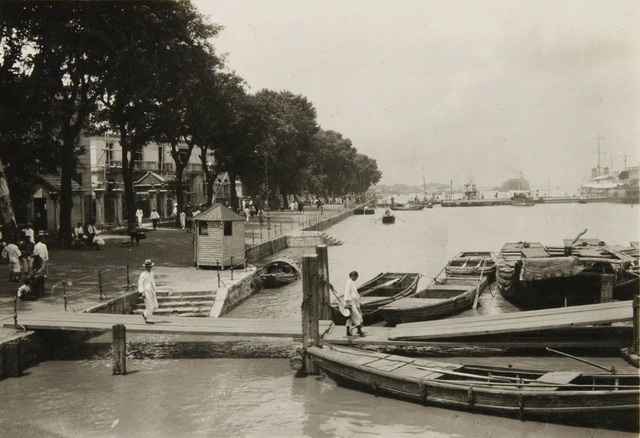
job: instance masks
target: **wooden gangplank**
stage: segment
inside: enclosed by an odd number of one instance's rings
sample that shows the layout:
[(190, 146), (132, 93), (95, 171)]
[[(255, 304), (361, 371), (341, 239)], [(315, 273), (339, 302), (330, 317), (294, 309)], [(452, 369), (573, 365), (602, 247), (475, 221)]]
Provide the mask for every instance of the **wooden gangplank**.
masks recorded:
[(451, 337), (468, 337), (517, 332), (537, 331), (623, 322), (631, 322), (633, 316), (632, 301), (627, 301), (616, 302), (548, 309), (533, 311), (526, 311), (503, 314), (455, 318), (414, 323), (400, 324), (388, 334), (390, 340), (430, 340)]
[[(146, 324), (141, 315), (129, 315), (94, 313), (39, 312), (31, 314), (25, 313), (18, 315), (18, 324), (26, 330), (39, 330), (104, 331), (110, 331), (114, 325), (123, 324), (130, 333), (172, 334), (262, 337), (277, 337), (298, 339), (302, 337), (302, 326), (300, 320), (286, 320), (227, 318), (185, 317), (175, 317), (159, 315), (153, 315), (154, 324)], [(319, 321), (320, 333), (326, 332), (330, 325), (330, 321)], [(4, 324), (5, 327), (13, 327), (13, 322)]]

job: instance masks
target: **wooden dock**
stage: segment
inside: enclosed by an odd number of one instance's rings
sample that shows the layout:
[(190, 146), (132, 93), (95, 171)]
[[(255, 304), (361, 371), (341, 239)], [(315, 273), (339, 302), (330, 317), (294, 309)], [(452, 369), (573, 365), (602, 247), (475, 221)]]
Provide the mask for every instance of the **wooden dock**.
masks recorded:
[[(272, 337), (302, 339), (302, 325), (300, 320), (280, 320), (258, 319), (189, 317), (177, 316), (176, 317), (156, 315), (152, 318), (153, 324), (146, 324), (140, 315), (129, 315), (94, 313), (43, 312), (31, 315), (24, 313), (19, 315), (18, 322), (25, 330), (60, 330), (105, 332), (111, 330), (114, 325), (124, 325), (129, 333), (174, 334), (227, 336)], [(330, 327), (330, 321), (320, 321), (320, 333), (325, 332)], [(13, 327), (13, 323), (6, 322), (4, 327)]]
[(398, 325), (388, 337), (392, 340), (430, 340), (442, 338), (480, 336), (533, 331), (539, 331), (624, 322), (631, 322), (633, 317), (632, 301), (614, 302), (530, 311), (515, 312), (504, 314), (488, 315), (460, 318), (452, 318), (432, 321), (402, 324)]

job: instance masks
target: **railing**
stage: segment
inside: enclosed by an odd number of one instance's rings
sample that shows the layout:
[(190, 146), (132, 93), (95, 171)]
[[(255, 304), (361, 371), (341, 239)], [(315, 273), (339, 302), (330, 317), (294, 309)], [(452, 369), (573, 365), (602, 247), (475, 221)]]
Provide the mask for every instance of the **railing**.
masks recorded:
[(264, 217), (261, 224), (259, 218), (255, 216), (246, 221), (245, 235), (247, 238), (247, 243), (252, 246), (284, 235), (295, 230), (305, 231), (324, 221), (345, 213), (345, 209), (318, 209), (312, 213), (297, 214), (297, 212), (287, 211), (273, 211), (268, 215)]
[(2, 321), (13, 320), (15, 329), (21, 328), (17, 322), (18, 314), (18, 305), (17, 307), (18, 298), (14, 297), (12, 300), (8, 300), (0, 302), (0, 322), (0, 326), (5, 325), (1, 323)]
[(63, 299), (65, 312), (70, 308), (75, 312), (75, 310), (69, 303), (70, 300), (85, 298), (96, 298), (101, 301), (115, 295), (122, 295), (127, 292), (133, 287), (130, 281), (130, 277), (129, 266), (98, 270), (96, 274), (69, 280), (63, 280), (53, 285), (51, 289), (50, 296), (52, 297), (61, 295)]
[(234, 265), (234, 259), (233, 255), (230, 259), (231, 265), (225, 269), (224, 266), (221, 267), (219, 260), (216, 260), (217, 275), (218, 287), (222, 286), (226, 287), (226, 285), (222, 279), (222, 272), (230, 271), (230, 280), (233, 281), (233, 277), (234, 269), (242, 267), (246, 273), (247, 269), (247, 259), (243, 258), (241, 262)]

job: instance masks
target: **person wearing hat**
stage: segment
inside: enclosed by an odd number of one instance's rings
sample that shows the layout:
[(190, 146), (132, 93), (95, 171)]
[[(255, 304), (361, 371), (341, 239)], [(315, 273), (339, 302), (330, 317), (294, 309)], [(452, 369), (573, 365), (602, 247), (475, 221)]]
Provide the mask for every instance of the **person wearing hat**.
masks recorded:
[(154, 273), (151, 271), (154, 264), (150, 259), (147, 259), (143, 266), (145, 269), (140, 275), (138, 282), (138, 291), (144, 299), (145, 306), (145, 310), (142, 315), (146, 323), (153, 324), (150, 319), (154, 311), (158, 309), (159, 307), (156, 295), (156, 287)]

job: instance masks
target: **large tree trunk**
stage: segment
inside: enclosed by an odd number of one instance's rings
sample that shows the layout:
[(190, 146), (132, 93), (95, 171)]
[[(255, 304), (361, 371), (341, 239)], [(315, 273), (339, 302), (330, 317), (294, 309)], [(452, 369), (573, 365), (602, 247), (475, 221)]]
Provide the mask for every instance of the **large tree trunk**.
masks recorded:
[(2, 161), (0, 159), (0, 221), (3, 225), (5, 234), (4, 238), (7, 239), (13, 236), (17, 229), (14, 211), (12, 205), (9, 188), (6, 178)]
[(236, 176), (235, 172), (229, 171), (228, 174), (229, 174), (230, 186), (230, 207), (235, 213), (238, 209), (238, 198), (236, 190)]
[(130, 144), (126, 128), (121, 127), (120, 131), (120, 135), (122, 151), (122, 163), (123, 181), (125, 198), (125, 202), (127, 209), (127, 215), (126, 219), (127, 223), (127, 230), (130, 232), (135, 231), (137, 227), (137, 223), (135, 215), (136, 210), (135, 201), (135, 194), (133, 176), (133, 170), (134, 166), (133, 153), (136, 147)]

